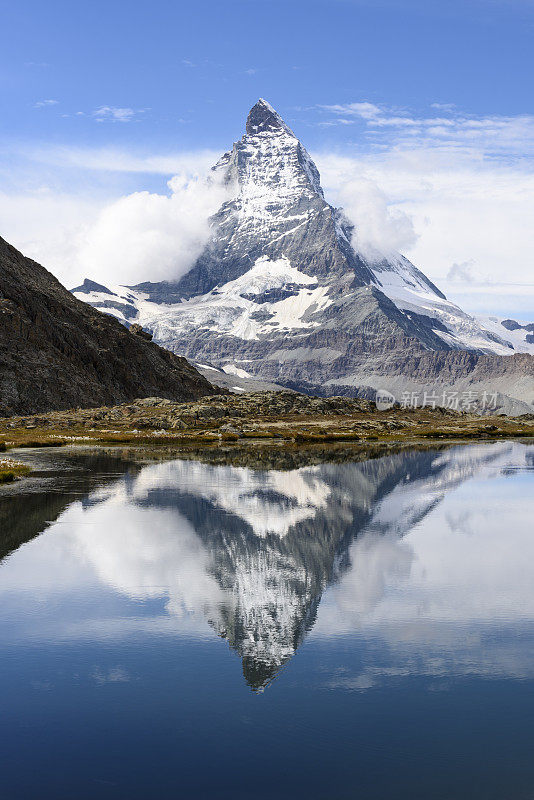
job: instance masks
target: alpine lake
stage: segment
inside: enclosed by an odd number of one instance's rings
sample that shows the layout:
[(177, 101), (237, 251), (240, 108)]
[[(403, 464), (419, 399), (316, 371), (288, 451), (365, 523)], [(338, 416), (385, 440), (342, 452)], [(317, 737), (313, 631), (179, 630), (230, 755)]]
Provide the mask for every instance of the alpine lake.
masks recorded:
[(5, 800), (221, 798), (412, 800), (519, 800), (534, 797), (534, 445), (519, 440), (400, 448), (376, 454), (336, 448), (330, 457), (285, 458), (268, 466), (131, 447), (63, 447), (12, 452), (33, 470), (28, 477), (0, 488), (0, 553), (1, 797)]

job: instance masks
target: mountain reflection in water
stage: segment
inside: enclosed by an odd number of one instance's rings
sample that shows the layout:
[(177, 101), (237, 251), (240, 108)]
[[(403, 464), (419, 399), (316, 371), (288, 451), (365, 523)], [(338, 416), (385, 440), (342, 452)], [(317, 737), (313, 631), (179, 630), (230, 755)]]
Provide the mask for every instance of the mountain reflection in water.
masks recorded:
[[(126, 636), (138, 625), (174, 635), (195, 631), (207, 636), (206, 623), (240, 655), (246, 683), (254, 690), (264, 689), (288, 662), (306, 636), (325, 637), (358, 632), (378, 636), (403, 653), (402, 666), (376, 664), (359, 674), (340, 673), (331, 682), (349, 688), (365, 688), (395, 670), (438, 674), (450, 671), (531, 675), (529, 662), (509, 644), (500, 644), (490, 664), (476, 645), (465, 645), (465, 623), (487, 624), (503, 617), (513, 626), (534, 618), (533, 570), (526, 555), (534, 553), (529, 534), (534, 504), (531, 492), (508, 496), (506, 531), (492, 509), (492, 492), (479, 487), (519, 469), (528, 476), (534, 462), (534, 448), (514, 442), (392, 454), (359, 463), (328, 463), (286, 471), (262, 470), (181, 460), (150, 464), (134, 470), (116, 469), (95, 487), (81, 482), (80, 496), (67, 500), (48, 491), (2, 497), (2, 539), (21, 543), (21, 523), (28, 522), (28, 539), (46, 529), (46, 533), (7, 557), (1, 565), (1, 596), (31, 585), (42, 597), (53, 594), (55, 603), (69, 605), (69, 596), (94, 583), (140, 604), (164, 603), (157, 612), (126, 621), (109, 616), (90, 620), (59, 616), (45, 624), (30, 615), (9, 630), (13, 636), (60, 638)], [(406, 648), (411, 643), (411, 666), (406, 659)]]

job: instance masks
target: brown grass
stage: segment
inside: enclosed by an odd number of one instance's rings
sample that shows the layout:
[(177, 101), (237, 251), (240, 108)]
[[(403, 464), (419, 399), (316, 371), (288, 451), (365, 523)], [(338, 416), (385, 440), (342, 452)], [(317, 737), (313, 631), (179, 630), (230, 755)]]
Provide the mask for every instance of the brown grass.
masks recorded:
[(65, 445), (66, 441), (59, 439), (33, 439), (31, 440), (25, 440), (19, 443), (18, 446), (24, 448), (31, 448), (54, 447), (60, 447)]

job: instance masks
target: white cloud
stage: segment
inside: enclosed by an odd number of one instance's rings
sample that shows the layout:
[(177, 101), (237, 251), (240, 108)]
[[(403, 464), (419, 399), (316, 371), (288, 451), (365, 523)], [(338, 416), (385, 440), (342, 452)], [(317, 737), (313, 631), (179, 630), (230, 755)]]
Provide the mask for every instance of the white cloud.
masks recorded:
[[(125, 173), (144, 173), (169, 177), (177, 173), (207, 173), (221, 155), (220, 151), (209, 150), (185, 151), (161, 154), (150, 154), (121, 150), (111, 147), (94, 148), (65, 146), (20, 147), (16, 143), (8, 145), (11, 153), (21, 159), (34, 162), (34, 172), (52, 167), (56, 177), (61, 170), (75, 170), (80, 172)], [(82, 115), (84, 111), (76, 113)]]
[(440, 111), (451, 113), (456, 109), (456, 105), (452, 103), (435, 102), (431, 104), (431, 107)]
[(97, 198), (76, 197), (66, 193), (55, 193), (45, 189), (29, 194), (12, 194), (0, 191), (0, 235), (27, 255), (45, 266), (67, 286), (74, 286), (81, 276), (77, 264), (80, 244), (83, 239), (83, 234), (95, 223), (103, 203)]
[(340, 174), (335, 191), (336, 204), (342, 206), (347, 217), (354, 225), (353, 246), (368, 259), (373, 260), (379, 250), (381, 254), (397, 251), (405, 251), (412, 247), (417, 239), (412, 220), (402, 209), (393, 207), (388, 202), (387, 197), (376, 182), (361, 175), (352, 174), (345, 181)]
[(179, 278), (189, 269), (207, 241), (209, 234), (208, 217), (216, 211), (226, 197), (226, 189), (213, 182), (209, 182), (198, 176), (181, 174), (173, 177), (168, 183), (170, 194), (166, 195), (142, 191), (125, 196), (103, 208), (94, 224), (84, 235), (77, 253), (78, 271), (101, 282), (136, 283), (144, 280), (154, 281)]
[(131, 108), (126, 108), (107, 106), (102, 106), (93, 111), (93, 117), (100, 122), (108, 121), (115, 122), (129, 122), (135, 119), (140, 114), (144, 113), (144, 110), (135, 110)]
[(347, 214), (356, 224), (355, 241), (361, 248), (400, 249), (453, 299), (474, 310), (496, 313), (501, 302), (509, 309), (516, 306), (526, 315), (534, 315), (534, 283), (532, 279), (532, 257), (534, 238), (530, 221), (534, 212), (534, 116), (527, 114), (515, 116), (486, 115), (478, 117), (461, 112), (451, 103), (433, 103), (431, 107), (441, 115), (420, 114), (363, 101), (318, 107), (323, 117), (320, 126), (355, 125), (352, 154), (343, 156), (326, 153), (316, 155), (327, 197), (344, 206)]
[[(26, 185), (26, 192), (6, 189), (0, 193), (0, 234), (23, 252), (44, 265), (70, 288), (87, 276), (103, 282), (122, 283), (179, 278), (190, 266), (201, 250), (209, 234), (208, 219), (226, 198), (226, 190), (216, 183), (205, 178), (216, 158), (215, 153), (205, 152), (149, 157), (109, 150), (80, 150), (56, 149), (34, 154), (30, 151), (6, 174), (12, 185)], [(167, 183), (167, 191), (123, 191), (137, 173), (175, 175)], [(45, 184), (35, 187), (31, 181), (38, 173), (57, 179), (61, 188)], [(109, 188), (102, 187), (102, 181), (110, 181)], [(83, 185), (83, 191), (72, 189)]]
[(454, 282), (457, 281), (472, 284), (475, 280), (473, 273), (474, 262), (472, 259), (461, 263), (454, 263), (449, 270), (447, 274), (447, 280)]

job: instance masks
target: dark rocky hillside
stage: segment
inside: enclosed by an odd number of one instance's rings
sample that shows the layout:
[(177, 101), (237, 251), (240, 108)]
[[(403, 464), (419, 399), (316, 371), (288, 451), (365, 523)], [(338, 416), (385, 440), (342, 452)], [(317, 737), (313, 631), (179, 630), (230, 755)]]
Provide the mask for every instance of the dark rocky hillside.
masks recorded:
[(179, 401), (193, 400), (218, 391), (184, 359), (160, 347), (144, 336), (130, 332), (115, 319), (78, 300), (59, 283), (45, 268), (26, 257), (0, 237), (0, 415), (5, 416), (82, 406), (86, 407), (124, 402), (135, 398), (155, 395)]

